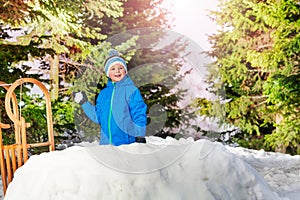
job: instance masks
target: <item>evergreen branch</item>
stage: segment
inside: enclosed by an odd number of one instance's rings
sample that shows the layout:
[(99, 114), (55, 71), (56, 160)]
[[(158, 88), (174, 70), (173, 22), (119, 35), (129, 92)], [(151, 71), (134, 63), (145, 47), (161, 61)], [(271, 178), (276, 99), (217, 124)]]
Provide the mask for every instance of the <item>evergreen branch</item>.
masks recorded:
[(73, 61), (61, 59), (60, 61), (61, 63), (71, 65), (76, 67), (76, 66), (80, 67), (85, 66), (83, 64)]
[(255, 99), (268, 98), (270, 96), (268, 95), (263, 95), (261, 96), (250, 96), (251, 99)]
[(256, 51), (261, 51), (259, 50), (267, 48), (271, 47), (272, 49), (273, 45), (274, 44), (266, 44), (264, 45), (263, 45), (256, 47)]
[(264, 104), (268, 102), (266, 101), (266, 100), (259, 103), (256, 105), (255, 106), (255, 107), (259, 107), (259, 106)]

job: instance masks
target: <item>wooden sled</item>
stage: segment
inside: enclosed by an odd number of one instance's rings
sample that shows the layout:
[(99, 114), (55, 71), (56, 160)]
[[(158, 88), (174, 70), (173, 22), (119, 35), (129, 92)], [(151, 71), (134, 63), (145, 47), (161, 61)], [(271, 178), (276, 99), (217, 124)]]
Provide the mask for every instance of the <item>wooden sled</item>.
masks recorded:
[[(39, 81), (35, 79), (31, 78), (21, 78), (16, 81), (11, 85), (6, 84), (0, 81), (0, 85), (6, 89), (7, 91), (5, 98), (5, 105), (6, 113), (13, 123), (14, 127), (15, 139), (15, 144), (3, 145), (2, 129), (7, 129), (12, 127), (8, 124), (0, 123), (0, 165), (3, 188), (4, 196), (9, 184), (13, 179), (13, 175), (17, 169), (23, 165), (28, 159), (28, 149), (36, 147), (48, 146), (50, 152), (55, 150), (54, 142), (53, 129), (52, 114), (51, 105), (51, 101), (49, 93), (45, 86)], [(46, 103), (47, 130), (48, 134), (48, 141), (39, 143), (29, 144), (27, 143), (26, 134), (26, 128), (30, 127), (30, 124), (25, 122), (25, 119), (19, 115), (18, 104), (16, 96), (14, 92), (16, 88), (25, 83), (32, 83), (39, 87), (43, 93)]]

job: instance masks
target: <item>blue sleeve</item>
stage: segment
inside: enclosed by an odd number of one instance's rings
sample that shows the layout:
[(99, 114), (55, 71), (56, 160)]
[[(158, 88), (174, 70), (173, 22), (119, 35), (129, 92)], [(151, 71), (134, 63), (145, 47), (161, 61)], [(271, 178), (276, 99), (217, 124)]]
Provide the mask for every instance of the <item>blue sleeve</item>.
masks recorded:
[(138, 89), (136, 89), (132, 95), (129, 102), (130, 112), (132, 118), (135, 124), (136, 131), (136, 136), (145, 136), (146, 134), (147, 117), (146, 113), (147, 109), (147, 105), (145, 104), (143, 99)]
[(99, 121), (98, 121), (95, 109), (95, 106), (90, 103), (91, 102), (87, 102), (82, 105), (83, 110), (88, 118), (94, 122), (95, 123), (99, 124)]

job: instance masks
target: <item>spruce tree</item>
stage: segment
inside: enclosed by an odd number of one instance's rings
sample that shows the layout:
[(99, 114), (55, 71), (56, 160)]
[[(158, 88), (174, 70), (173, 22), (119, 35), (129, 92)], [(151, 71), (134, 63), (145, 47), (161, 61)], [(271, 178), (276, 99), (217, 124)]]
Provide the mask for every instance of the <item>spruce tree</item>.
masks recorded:
[(210, 40), (212, 44), (212, 49), (208, 54), (216, 60), (211, 67), (210, 81), (220, 77), (220, 82), (214, 84), (217, 87), (224, 87), (226, 91), (226, 118), (227, 122), (241, 129), (241, 133), (235, 135), (237, 142), (244, 146), (252, 148), (262, 148), (284, 152), (299, 154), (300, 130), (299, 102), (300, 98), (299, 73), (300, 31), (300, 6), (297, 1), (289, 0), (279, 0), (275, 1), (269, 0), (220, 0), (218, 11), (211, 11), (212, 17), (220, 27), (218, 33), (211, 35)]

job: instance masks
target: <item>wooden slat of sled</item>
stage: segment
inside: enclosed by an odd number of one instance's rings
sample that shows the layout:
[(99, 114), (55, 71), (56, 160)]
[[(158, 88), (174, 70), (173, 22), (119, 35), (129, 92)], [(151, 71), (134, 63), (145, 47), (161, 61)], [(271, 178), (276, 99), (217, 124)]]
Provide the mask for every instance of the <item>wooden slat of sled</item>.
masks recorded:
[(8, 184), (12, 181), (14, 172), (16, 171), (17, 167), (18, 166), (22, 166), (21, 148), (21, 144), (3, 145), (2, 136), (2, 128), (6, 128), (6, 129), (10, 127), (8, 124), (4, 124), (0, 123), (0, 165), (3, 188), (4, 195), (5, 194)]
[(1, 170), (2, 180), (4, 193), (5, 195), (8, 184), (12, 181), (13, 177), (13, 175), (18, 168), (23, 165), (22, 161), (21, 152), (21, 145), (19, 144), (14, 144), (12, 145), (4, 145), (3, 148), (1, 156)]
[(5, 162), (5, 158), (3, 148), (4, 150), (3, 146), (2, 137), (2, 128), (10, 128), (10, 126), (6, 124), (4, 124), (0, 122), (0, 165), (2, 181), (3, 189), (4, 194), (5, 194), (7, 186), (7, 180), (6, 182), (7, 176)]

